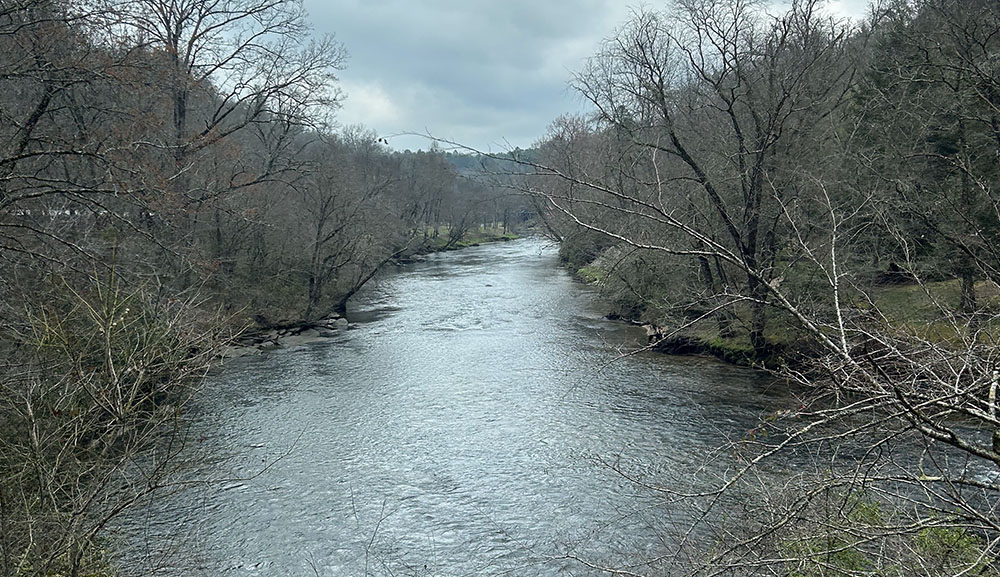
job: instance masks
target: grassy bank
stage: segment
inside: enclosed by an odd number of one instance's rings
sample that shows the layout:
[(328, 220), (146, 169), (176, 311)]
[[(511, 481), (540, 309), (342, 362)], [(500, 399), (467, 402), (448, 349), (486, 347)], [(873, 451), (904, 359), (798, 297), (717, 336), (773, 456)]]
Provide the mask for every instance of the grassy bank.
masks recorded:
[(505, 232), (502, 225), (497, 227), (487, 226), (480, 226), (461, 231), (457, 234), (457, 238), (453, 238), (451, 228), (446, 226), (439, 227), (435, 230), (424, 231), (424, 240), (419, 252), (423, 254), (460, 249), (495, 242), (504, 242), (520, 238), (517, 234), (509, 231)]
[[(739, 303), (726, 308), (723, 316), (712, 311), (711, 301), (689, 304), (694, 298), (681, 294), (683, 287), (671, 286), (669, 282), (654, 283), (634, 276), (632, 270), (607, 268), (598, 260), (582, 266), (567, 262), (577, 279), (598, 288), (608, 303), (608, 317), (650, 326), (651, 337), (656, 349), (668, 354), (707, 355), (735, 364), (771, 368), (797, 364), (818, 354), (818, 347), (789, 314), (776, 309), (769, 310), (765, 336), (768, 346), (763, 354), (754, 351), (749, 341), (750, 307)], [(863, 289), (856, 288), (845, 289), (841, 296), (841, 313), (848, 326), (876, 328), (883, 333), (918, 338), (937, 343), (946, 343), (969, 338), (971, 329), (976, 331), (975, 339), (1000, 339), (1000, 326), (986, 314), (981, 315), (984, 324), (969, 324), (967, 318), (957, 312), (961, 298), (960, 280), (951, 279), (919, 283), (871, 284)], [(804, 305), (814, 317), (835, 319), (832, 302), (821, 288), (803, 281)], [(990, 281), (976, 282), (977, 305), (986, 313), (1000, 311), (1000, 287)], [(688, 304), (674, 304), (686, 298)]]

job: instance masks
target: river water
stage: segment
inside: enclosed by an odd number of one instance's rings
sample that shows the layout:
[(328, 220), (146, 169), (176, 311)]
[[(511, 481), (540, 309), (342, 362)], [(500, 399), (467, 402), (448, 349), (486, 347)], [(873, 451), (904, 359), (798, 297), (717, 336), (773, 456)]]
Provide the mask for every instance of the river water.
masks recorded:
[(685, 520), (672, 500), (622, 477), (616, 467), (649, 483), (691, 485), (721, 474), (729, 465), (729, 455), (715, 448), (753, 428), (762, 414), (787, 403), (760, 374), (707, 360), (648, 354), (621, 356), (644, 340), (643, 330), (603, 319), (593, 291), (573, 281), (557, 264), (556, 249), (544, 240), (531, 238), (436, 255), (402, 269), (351, 305), (352, 328), (322, 342), (231, 361), (210, 378), (191, 415), (195, 422), (189, 478), (212, 481), (163, 494), (132, 518), (121, 536), (131, 549), (126, 574), (270, 576), (413, 575), (590, 575), (584, 562), (619, 566), (664, 552)]

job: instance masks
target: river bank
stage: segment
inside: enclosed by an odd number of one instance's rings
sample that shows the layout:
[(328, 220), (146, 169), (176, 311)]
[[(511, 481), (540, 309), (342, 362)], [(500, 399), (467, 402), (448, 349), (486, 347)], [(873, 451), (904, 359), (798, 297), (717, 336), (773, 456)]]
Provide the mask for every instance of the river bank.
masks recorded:
[[(270, 322), (261, 318), (256, 320), (256, 325), (242, 329), (231, 343), (222, 348), (219, 356), (224, 359), (249, 356), (273, 349), (295, 347), (335, 337), (342, 331), (350, 328), (350, 323), (346, 317), (336, 312), (331, 312), (321, 318), (313, 320), (301, 319), (287, 319)], [(451, 241), (447, 228), (427, 240), (414, 252), (389, 261), (392, 266), (398, 267), (424, 261), (429, 255), (466, 249), (494, 243), (509, 242), (520, 238), (517, 234), (499, 229), (481, 228), (463, 234), (459, 240)]]
[(728, 336), (720, 333), (716, 317), (703, 310), (688, 309), (668, 312), (647, 301), (637, 300), (634, 291), (627, 291), (623, 294), (608, 286), (611, 273), (601, 258), (582, 266), (563, 257), (561, 263), (577, 281), (593, 287), (604, 299), (607, 319), (642, 327), (646, 334), (646, 344), (649, 349), (666, 355), (710, 357), (733, 365), (769, 370), (802, 365), (815, 353), (797, 336), (798, 332), (779, 318), (773, 318), (768, 333), (768, 343), (763, 351), (755, 351), (751, 345), (746, 331), (740, 328), (748, 324), (739, 318), (739, 311), (730, 312)]
[[(628, 317), (612, 311), (604, 315), (609, 320), (639, 326), (645, 330), (649, 349), (666, 355), (704, 357), (712, 358), (737, 366), (771, 369), (799, 363), (806, 357), (805, 352), (778, 342), (772, 344), (766, 356), (757, 355), (748, 344), (737, 338), (723, 338), (699, 327), (679, 330), (645, 321), (639, 316)], [(240, 334), (233, 343), (223, 348), (220, 357), (235, 358), (257, 354), (274, 349), (295, 347), (335, 337), (342, 331), (351, 328), (349, 321), (342, 315), (335, 312), (315, 320), (284, 320), (253, 327)], [(393, 260), (391, 264), (397, 267), (423, 262), (431, 255), (517, 240), (522, 237), (511, 233), (491, 234), (480, 231), (454, 243), (450, 242), (446, 231), (434, 241), (426, 243), (418, 250), (406, 256)], [(607, 275), (599, 268), (591, 265), (576, 270), (563, 260), (562, 265), (569, 270), (577, 280), (585, 284), (598, 285)]]

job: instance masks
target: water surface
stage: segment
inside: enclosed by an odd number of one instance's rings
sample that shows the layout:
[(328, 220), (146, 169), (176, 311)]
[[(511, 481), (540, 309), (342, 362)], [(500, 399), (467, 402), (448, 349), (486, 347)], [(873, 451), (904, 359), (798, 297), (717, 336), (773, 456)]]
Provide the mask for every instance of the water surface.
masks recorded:
[(710, 477), (727, 467), (727, 454), (714, 452), (727, 438), (738, 438), (755, 425), (760, 414), (784, 402), (757, 373), (711, 361), (646, 354), (620, 357), (643, 340), (643, 330), (602, 319), (593, 291), (573, 281), (557, 264), (555, 248), (538, 238), (431, 256), (426, 262), (403, 267), (351, 306), (352, 328), (327, 341), (229, 362), (209, 380), (196, 407), (196, 477), (216, 480), (160, 497), (132, 521), (127, 536), (136, 552), (129, 564), (137, 574), (282, 576), (287, 575), (587, 575), (589, 571), (571, 556), (606, 564), (620, 564), (661, 553), (680, 519), (670, 500), (637, 486), (614, 471), (616, 464), (648, 482), (684, 484)]

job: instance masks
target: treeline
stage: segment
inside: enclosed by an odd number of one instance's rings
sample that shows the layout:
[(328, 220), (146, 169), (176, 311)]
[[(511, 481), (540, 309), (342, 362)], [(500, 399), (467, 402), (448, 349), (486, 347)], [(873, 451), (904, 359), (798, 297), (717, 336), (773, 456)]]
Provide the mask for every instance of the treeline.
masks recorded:
[(298, 0), (6, 0), (0, 4), (0, 391), (0, 575), (95, 575), (104, 570), (107, 526), (125, 509), (163, 486), (185, 444), (180, 413), (220, 345), (247, 327), (314, 320), (343, 309), (347, 300), (393, 260), (470, 241), (471, 235), (501, 235), (525, 215), (511, 195), (460, 175), (443, 151), (394, 153), (375, 132), (361, 127), (331, 128), (340, 97), (334, 73), (346, 63), (346, 49), (332, 39), (314, 37)]
[[(810, 317), (838, 313), (872, 314), (879, 296), (892, 297), (891, 285), (929, 283), (937, 313), (965, 324), (990, 317), (998, 265), (997, 241), (1000, 230), (994, 184), (998, 175), (1000, 80), (996, 66), (1000, 18), (996, 2), (883, 1), (867, 20), (852, 26), (827, 16), (822, 2), (796, 1), (787, 13), (773, 17), (747, 2), (674, 2), (666, 12), (642, 11), (615, 34), (576, 76), (575, 88), (595, 109), (594, 115), (563, 117), (554, 122), (539, 146), (533, 192), (551, 234), (563, 241), (563, 258), (601, 284), (616, 300), (620, 315), (671, 329), (695, 323), (714, 336), (738, 337), (760, 361), (801, 334), (792, 308)], [(845, 302), (831, 301), (831, 288), (844, 291)]]
[[(801, 398), (719, 453), (735, 455), (732, 472), (703, 486), (654, 488), (678, 507), (691, 506), (692, 525), (662, 527), (679, 539), (648, 560), (628, 564), (627, 572), (647, 574), (693, 562), (690, 574), (777, 575), (996, 575), (1000, 529), (995, 507), (1000, 449), (1000, 414), (997, 409), (1000, 239), (1000, 4), (994, 1), (891, 0), (878, 3), (863, 23), (837, 22), (818, 0), (796, 0), (775, 16), (760, 3), (723, 0), (674, 0), (665, 9), (640, 11), (603, 44), (575, 79), (576, 90), (593, 106), (591, 115), (562, 117), (552, 124), (521, 187), (533, 198), (550, 235), (562, 241), (562, 257), (611, 296), (619, 315), (648, 324), (652, 341), (671, 350), (705, 350), (777, 371)], [(794, 460), (795, 469), (775, 471), (768, 463), (774, 454)], [(718, 539), (694, 544), (696, 534), (718, 535)]]

